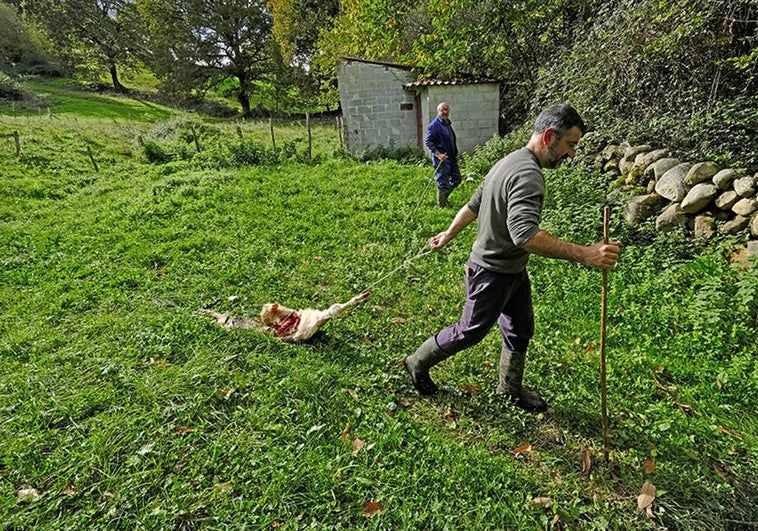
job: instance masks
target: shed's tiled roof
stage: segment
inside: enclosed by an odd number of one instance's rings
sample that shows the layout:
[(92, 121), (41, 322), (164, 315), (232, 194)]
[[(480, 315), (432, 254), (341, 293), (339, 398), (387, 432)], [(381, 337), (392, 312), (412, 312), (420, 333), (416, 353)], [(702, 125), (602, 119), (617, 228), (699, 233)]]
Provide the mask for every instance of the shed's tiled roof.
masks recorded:
[(410, 82), (403, 84), (404, 88), (410, 88), (434, 86), (461, 85), (478, 84), (495, 84), (499, 82), (493, 80), (480, 78), (454, 78), (452, 79), (429, 79)]

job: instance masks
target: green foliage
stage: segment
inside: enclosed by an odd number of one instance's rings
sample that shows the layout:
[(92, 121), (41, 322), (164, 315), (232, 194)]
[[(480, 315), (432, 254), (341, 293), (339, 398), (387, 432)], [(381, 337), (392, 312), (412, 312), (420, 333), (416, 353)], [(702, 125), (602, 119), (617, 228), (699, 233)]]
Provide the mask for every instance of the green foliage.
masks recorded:
[(139, 64), (145, 32), (134, 2), (129, 0), (113, 0), (98, 2), (87, 0), (69, 0), (62, 2), (55, 0), (24, 0), (22, 7), (25, 19), (43, 29), (52, 46), (48, 52), (59, 58), (84, 79), (97, 82), (104, 72), (108, 74), (115, 90), (125, 90), (119, 79), (119, 68), (134, 68)]
[(236, 79), (236, 97), (245, 116), (251, 116), (250, 94), (253, 81), (268, 77), (273, 61), (271, 50), (271, 14), (265, 1), (233, 0), (215, 3), (199, 2), (188, 0), (138, 0), (137, 6), (142, 19), (147, 26), (151, 44), (150, 53), (147, 60), (157, 75), (163, 80), (165, 88), (173, 92), (184, 93), (203, 92), (228, 78)]
[[(642, 142), (665, 146), (682, 156), (713, 156), (719, 153), (735, 165), (754, 165), (756, 158), (748, 137), (754, 136), (757, 81), (754, 72), (755, 58), (748, 53), (755, 47), (758, 27), (755, 21), (755, 7), (736, 0), (721, 0), (704, 4), (692, 1), (661, 4), (658, 0), (641, 1), (626, 1), (603, 7), (595, 14), (590, 31), (578, 35), (569, 54), (558, 54), (542, 69), (533, 107), (537, 109), (561, 96), (584, 111), (585, 117), (597, 131), (614, 141)], [(743, 63), (753, 61), (753, 68), (736, 67), (737, 55)]]
[(18, 83), (6, 74), (0, 72), (0, 98), (12, 100), (22, 100), (24, 97), (24, 91)]
[(186, 161), (192, 166), (208, 168), (235, 168), (247, 166), (274, 165), (289, 162), (313, 162), (319, 159), (308, 160), (307, 153), (299, 150), (297, 141), (291, 140), (283, 140), (275, 147), (265, 145), (262, 141), (251, 138), (239, 138), (229, 139), (230, 131), (225, 131), (220, 127), (206, 124), (198, 120), (179, 117), (164, 121), (157, 122), (152, 129), (139, 143), (139, 152), (148, 162), (161, 164), (171, 161)]
[(364, 162), (383, 160), (394, 160), (406, 164), (423, 165), (429, 163), (428, 158), (424, 151), (418, 147), (410, 146), (397, 147), (393, 145), (388, 146), (378, 146), (367, 149), (356, 155), (346, 155), (350, 158), (354, 158)]
[(23, 57), (26, 38), (24, 29), (16, 9), (5, 3), (0, 3), (0, 64), (16, 63), (21, 61)]
[(59, 75), (59, 70), (50, 63), (41, 51), (41, 45), (37, 29), (32, 24), (26, 27), (19, 16), (16, 8), (5, 3), (0, 3), (0, 71), (5, 71), (15, 75), (27, 74), (50, 75)]
[(522, 128), (521, 130), (510, 133), (504, 136), (495, 136), (482, 145), (475, 148), (474, 152), (471, 156), (466, 158), (462, 172), (464, 176), (479, 179), (483, 178), (497, 161), (516, 149), (522, 147), (526, 144), (531, 133), (531, 129)]

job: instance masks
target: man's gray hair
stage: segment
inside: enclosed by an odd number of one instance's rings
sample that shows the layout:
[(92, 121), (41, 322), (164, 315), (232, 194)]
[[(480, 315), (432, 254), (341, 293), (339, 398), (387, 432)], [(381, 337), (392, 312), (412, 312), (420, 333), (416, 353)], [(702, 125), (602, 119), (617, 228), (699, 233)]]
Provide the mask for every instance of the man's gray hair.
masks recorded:
[(550, 128), (554, 129), (560, 138), (567, 132), (574, 127), (578, 127), (584, 135), (586, 128), (585, 123), (577, 111), (569, 105), (560, 103), (553, 105), (542, 111), (535, 121), (533, 128), (533, 132), (537, 134), (541, 134)]

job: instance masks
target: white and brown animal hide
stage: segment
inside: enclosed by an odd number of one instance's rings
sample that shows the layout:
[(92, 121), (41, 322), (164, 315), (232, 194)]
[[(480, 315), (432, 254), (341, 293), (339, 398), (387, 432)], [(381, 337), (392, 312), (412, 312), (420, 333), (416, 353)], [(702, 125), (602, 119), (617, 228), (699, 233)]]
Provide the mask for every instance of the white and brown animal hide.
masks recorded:
[(208, 309), (203, 310), (204, 314), (217, 320), (219, 325), (228, 329), (255, 329), (270, 333), (284, 341), (291, 342), (307, 341), (328, 321), (350, 307), (362, 304), (370, 298), (370, 291), (364, 291), (345, 303), (335, 304), (324, 310), (310, 309), (294, 310), (283, 306), (278, 303), (270, 303), (264, 304), (259, 317), (254, 319), (242, 319)]

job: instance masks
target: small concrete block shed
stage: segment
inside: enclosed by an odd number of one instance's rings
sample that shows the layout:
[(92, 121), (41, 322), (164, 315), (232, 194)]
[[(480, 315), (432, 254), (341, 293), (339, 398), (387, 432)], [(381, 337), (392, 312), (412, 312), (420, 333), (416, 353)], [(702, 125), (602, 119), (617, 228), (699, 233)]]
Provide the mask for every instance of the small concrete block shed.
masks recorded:
[(391, 147), (419, 146), (424, 149), (424, 138), (428, 124), (435, 117), (437, 104), (445, 100), (451, 107), (450, 117), (456, 134), (459, 150), (471, 153), (475, 147), (484, 143), (498, 133), (499, 99), (499, 84), (490, 80), (483, 81), (455, 79), (449, 80), (416, 80), (408, 66), (343, 57), (337, 64), (338, 81), (346, 148), (353, 153), (380, 146)]

